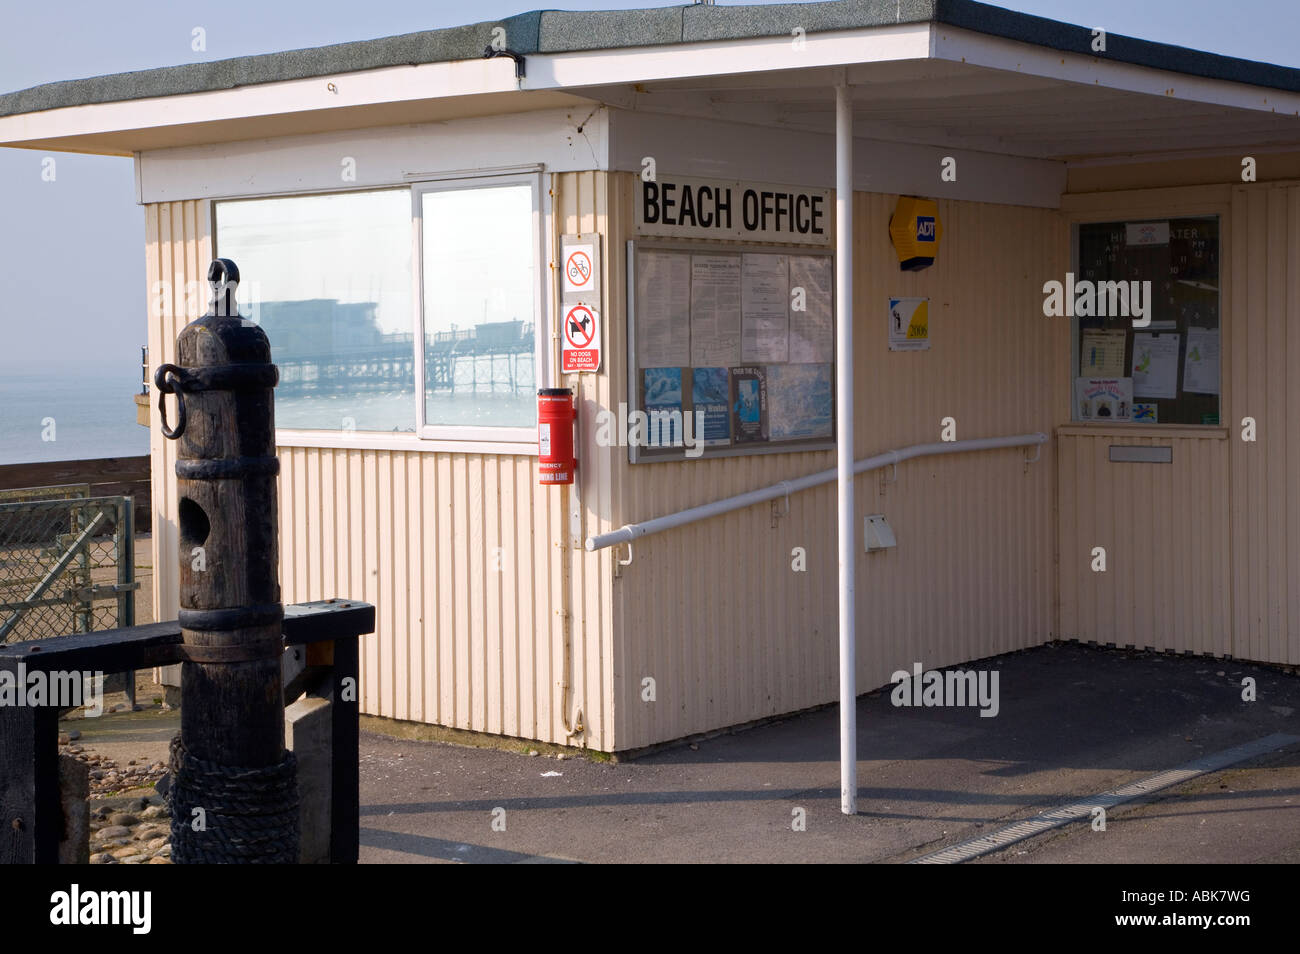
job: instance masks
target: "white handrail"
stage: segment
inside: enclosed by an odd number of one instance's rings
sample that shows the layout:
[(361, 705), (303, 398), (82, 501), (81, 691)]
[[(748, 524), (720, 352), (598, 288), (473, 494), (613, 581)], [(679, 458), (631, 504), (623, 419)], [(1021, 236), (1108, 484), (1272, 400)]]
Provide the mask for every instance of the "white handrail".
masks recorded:
[[(763, 502), (837, 480), (838, 473), (835, 468), (809, 475), (640, 523), (627, 525), (615, 531), (587, 538), (585, 544), (586, 551), (594, 551)], [(1037, 432), (1013, 436), (964, 440), (915, 445), (899, 450), (893, 450), (855, 462), (854, 475), (917, 457), (1044, 444), (1049, 439), (1045, 433)]]

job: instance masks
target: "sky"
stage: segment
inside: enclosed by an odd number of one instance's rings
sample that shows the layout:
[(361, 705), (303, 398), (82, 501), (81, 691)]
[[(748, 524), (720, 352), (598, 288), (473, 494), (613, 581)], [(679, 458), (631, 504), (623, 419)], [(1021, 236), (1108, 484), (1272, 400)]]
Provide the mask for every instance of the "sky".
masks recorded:
[[(146, 297), (143, 211), (135, 202), (131, 159), (55, 154), (55, 181), (42, 181), (42, 152), (0, 148), (0, 325), (5, 331), (0, 353), (0, 384), (5, 367), (28, 368), (45, 359), (82, 366), (109, 361), (137, 364), (146, 336)], [(63, 0), (56, 4), (1, 0), (4, 30), (0, 30), (0, 91), (11, 91), (53, 81), (379, 37), (502, 18), (531, 8), (513, 0), (483, 0), (474, 4), (437, 0), (225, 0), (220, 4), (190, 0), (123, 0), (108, 12), (101, 0)], [(1300, 5), (1290, 0), (999, 0), (998, 6), (1107, 31), (1300, 68)], [(557, 5), (570, 10), (680, 5), (653, 0), (578, 0)], [(196, 26), (206, 32), (206, 52), (194, 52), (191, 39)]]

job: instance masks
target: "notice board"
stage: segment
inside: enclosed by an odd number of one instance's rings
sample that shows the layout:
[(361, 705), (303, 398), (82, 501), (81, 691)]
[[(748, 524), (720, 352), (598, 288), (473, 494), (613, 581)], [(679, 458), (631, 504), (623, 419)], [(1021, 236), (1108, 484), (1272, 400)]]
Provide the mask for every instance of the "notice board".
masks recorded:
[[(1220, 223), (1216, 215), (1083, 223), (1076, 226), (1076, 268), (1065, 288), (1073, 316), (1074, 390), (1073, 419), (1082, 422), (1220, 426), (1221, 303)], [(1149, 286), (1144, 319), (1135, 318), (1125, 306), (1144, 285)]]
[(692, 459), (742, 454), (823, 449), (834, 447), (835, 345), (834, 308), (834, 261), (832, 253), (818, 249), (736, 245), (670, 244), (634, 240), (628, 243), (629, 389), (626, 415), (620, 415), (619, 436), (626, 440), (631, 462)]

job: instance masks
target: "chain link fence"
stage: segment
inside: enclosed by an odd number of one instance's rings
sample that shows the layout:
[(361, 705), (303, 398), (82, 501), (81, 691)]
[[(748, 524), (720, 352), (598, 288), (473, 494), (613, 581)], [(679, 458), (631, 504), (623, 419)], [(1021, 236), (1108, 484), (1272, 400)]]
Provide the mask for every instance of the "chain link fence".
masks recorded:
[(134, 625), (135, 560), (132, 497), (90, 497), (88, 484), (0, 491), (0, 642), (16, 642)]

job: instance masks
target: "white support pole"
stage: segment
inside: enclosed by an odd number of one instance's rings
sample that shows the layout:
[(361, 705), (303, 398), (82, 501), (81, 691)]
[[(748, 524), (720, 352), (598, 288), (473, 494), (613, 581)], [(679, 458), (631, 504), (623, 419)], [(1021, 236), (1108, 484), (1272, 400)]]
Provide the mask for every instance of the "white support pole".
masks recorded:
[(840, 740), (841, 811), (848, 815), (856, 815), (857, 760), (854, 586), (855, 582), (854, 441), (853, 306), (852, 202), (853, 198), (853, 111), (850, 87), (845, 84), (836, 86), (836, 339), (839, 590)]

